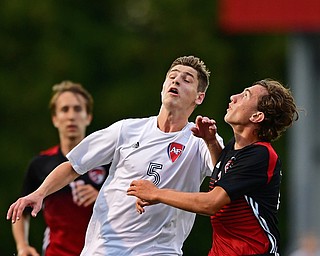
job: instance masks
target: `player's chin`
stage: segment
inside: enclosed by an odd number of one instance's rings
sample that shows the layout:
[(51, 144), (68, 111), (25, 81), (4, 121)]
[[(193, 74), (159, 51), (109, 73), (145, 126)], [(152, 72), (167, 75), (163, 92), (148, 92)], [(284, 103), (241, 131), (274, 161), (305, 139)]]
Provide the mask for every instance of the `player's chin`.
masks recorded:
[(69, 131), (67, 132), (67, 136), (70, 140), (74, 140), (80, 137), (80, 133), (77, 131)]

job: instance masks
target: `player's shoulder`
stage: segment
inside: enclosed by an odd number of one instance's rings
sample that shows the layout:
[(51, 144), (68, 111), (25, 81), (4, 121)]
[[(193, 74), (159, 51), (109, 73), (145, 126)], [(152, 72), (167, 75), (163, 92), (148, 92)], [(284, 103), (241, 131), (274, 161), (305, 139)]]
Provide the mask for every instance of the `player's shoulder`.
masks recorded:
[(257, 162), (269, 161), (270, 159), (274, 159), (274, 160), (278, 159), (278, 156), (276, 152), (272, 146), (271, 143), (267, 142), (256, 142), (254, 143), (236, 151), (236, 154), (242, 159), (250, 159), (250, 161)]
[(134, 118), (123, 119), (121, 124), (122, 130), (135, 129), (142, 129), (146, 128), (150, 129), (156, 125), (157, 120), (155, 116), (150, 116), (152, 117)]
[(151, 116), (149, 117), (133, 118), (129, 118), (121, 120), (127, 125), (133, 125), (143, 123), (151, 122), (155, 121), (157, 117), (155, 116)]
[(64, 157), (62, 154), (58, 145), (57, 145), (41, 151), (40, 151), (38, 155), (34, 156), (29, 163), (30, 168), (35, 167), (39, 168), (37, 167), (41, 166), (49, 161), (62, 161), (60, 160), (65, 158)]
[(257, 142), (252, 145), (257, 149), (261, 151), (267, 152), (268, 154), (273, 156), (277, 156), (277, 154), (275, 150), (270, 142), (264, 142), (260, 141), (262, 142)]
[(39, 154), (39, 156), (51, 156), (59, 154), (59, 149), (60, 149), (59, 145), (55, 145), (55, 146), (49, 148), (41, 151)]

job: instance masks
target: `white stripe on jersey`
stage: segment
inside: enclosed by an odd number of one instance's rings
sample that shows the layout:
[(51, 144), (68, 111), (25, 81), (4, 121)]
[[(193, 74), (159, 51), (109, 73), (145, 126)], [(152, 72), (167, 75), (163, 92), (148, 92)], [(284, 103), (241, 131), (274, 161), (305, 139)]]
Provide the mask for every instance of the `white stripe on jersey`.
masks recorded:
[(252, 198), (245, 195), (244, 197), (252, 209), (255, 216), (259, 222), (261, 226), (267, 234), (269, 240), (271, 244), (271, 249), (270, 253), (275, 253), (275, 256), (279, 256), (279, 255), (277, 252), (276, 254), (277, 248), (276, 240), (273, 234), (271, 233), (267, 223), (264, 218), (260, 215), (259, 211), (259, 207), (258, 203), (253, 200)]

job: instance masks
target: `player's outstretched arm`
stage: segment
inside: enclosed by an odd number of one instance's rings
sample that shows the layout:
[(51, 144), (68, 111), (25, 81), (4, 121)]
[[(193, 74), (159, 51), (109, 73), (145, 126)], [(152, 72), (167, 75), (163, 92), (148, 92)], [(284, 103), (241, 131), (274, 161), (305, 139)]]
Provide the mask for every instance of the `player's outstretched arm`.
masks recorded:
[(19, 198), (18, 200), (11, 205), (7, 213), (7, 220), (11, 219), (12, 223), (14, 223), (20, 219), (23, 212), (26, 207), (29, 206), (33, 208), (31, 214), (34, 218), (41, 209), (43, 200), (47, 196), (60, 189), (68, 184), (72, 181), (79, 176), (72, 167), (69, 162), (64, 162), (55, 168), (47, 177), (38, 189), (32, 193), (24, 197)]
[(209, 216), (213, 215), (220, 209), (225, 205), (231, 202), (231, 200), (228, 195), (226, 191), (221, 187), (217, 186), (212, 190), (208, 192), (183, 192), (164, 188), (160, 189), (155, 186), (151, 181), (147, 180), (135, 180), (131, 182), (130, 186), (127, 191), (127, 196), (135, 196), (140, 199), (140, 203), (136, 205), (137, 210), (140, 214), (144, 212), (144, 206), (145, 206), (157, 203), (161, 203), (165, 204), (187, 211)]

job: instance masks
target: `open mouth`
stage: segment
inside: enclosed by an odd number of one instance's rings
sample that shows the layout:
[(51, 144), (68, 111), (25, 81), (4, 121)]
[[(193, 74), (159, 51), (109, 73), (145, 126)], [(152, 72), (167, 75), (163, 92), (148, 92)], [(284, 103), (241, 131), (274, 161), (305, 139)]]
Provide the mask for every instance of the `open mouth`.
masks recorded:
[(178, 90), (175, 88), (171, 88), (170, 87), (169, 92), (174, 94), (178, 94)]

